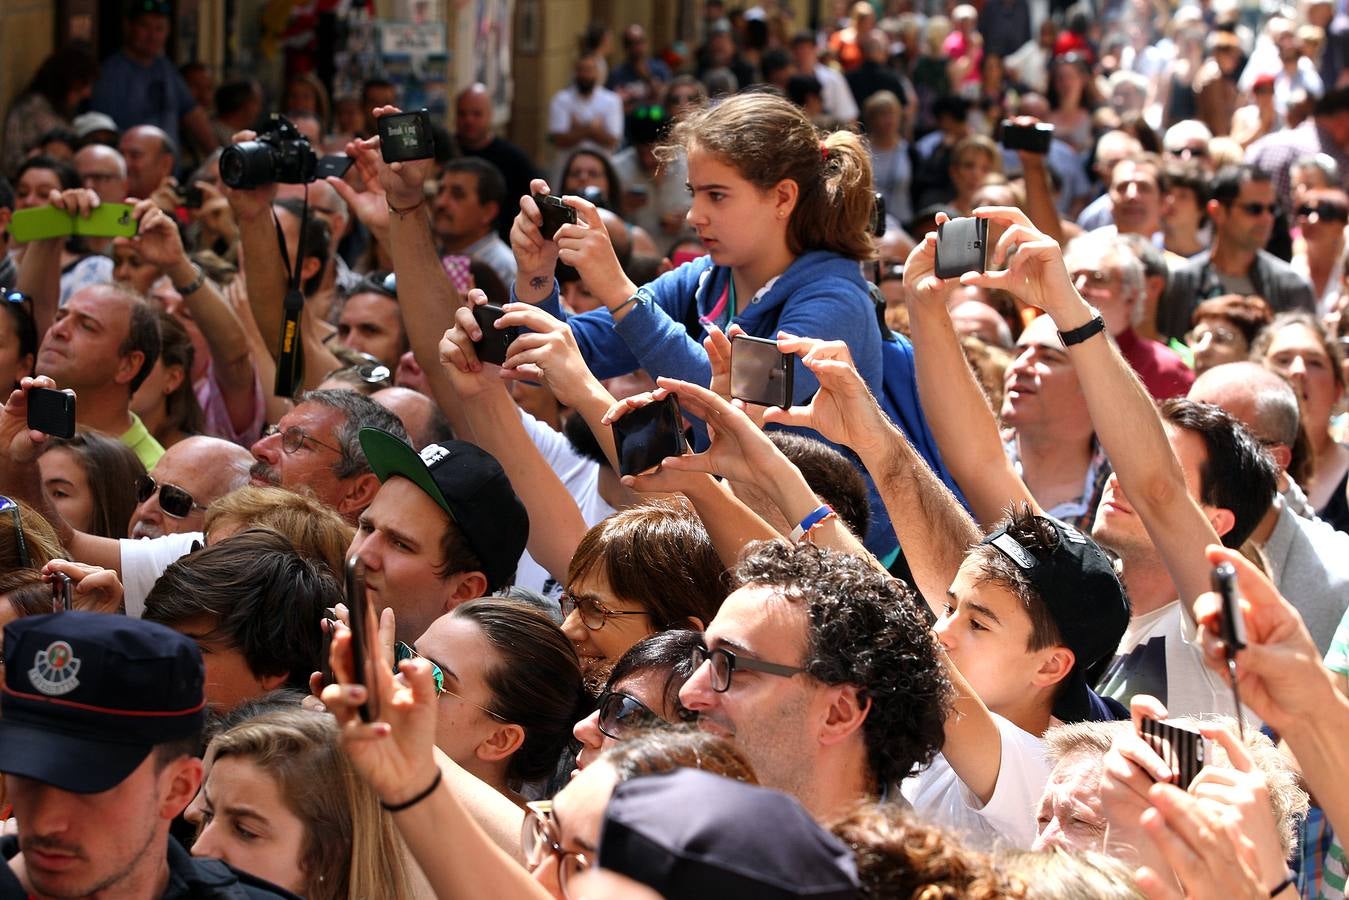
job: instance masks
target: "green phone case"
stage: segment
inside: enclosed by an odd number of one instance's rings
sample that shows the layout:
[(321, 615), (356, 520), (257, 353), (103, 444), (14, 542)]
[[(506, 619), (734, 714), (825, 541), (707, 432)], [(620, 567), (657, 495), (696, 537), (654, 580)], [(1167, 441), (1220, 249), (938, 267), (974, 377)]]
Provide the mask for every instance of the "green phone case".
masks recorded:
[(29, 209), (15, 210), (8, 229), (14, 240), (21, 243), (65, 236), (73, 234), (73, 218), (66, 212), (51, 206), (44, 206)]
[(75, 217), (63, 210), (48, 206), (16, 211), (11, 220), (9, 231), (17, 242), (26, 242), (73, 235), (91, 237), (133, 237), (137, 231), (137, 223), (132, 216), (132, 206), (124, 203), (104, 203), (92, 211), (88, 218)]
[(137, 233), (138, 224), (132, 216), (132, 206), (124, 203), (104, 203), (90, 213), (88, 218), (74, 218), (74, 234), (78, 236), (99, 237), (131, 237)]

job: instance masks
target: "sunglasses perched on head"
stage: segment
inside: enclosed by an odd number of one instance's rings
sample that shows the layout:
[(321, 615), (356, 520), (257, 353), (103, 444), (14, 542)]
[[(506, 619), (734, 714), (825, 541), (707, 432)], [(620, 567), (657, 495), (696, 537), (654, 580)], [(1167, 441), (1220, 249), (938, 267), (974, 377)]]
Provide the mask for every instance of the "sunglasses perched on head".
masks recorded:
[(7, 513), (11, 514), (20, 566), (24, 568), (32, 568), (31, 559), (27, 548), (20, 510), (18, 503), (7, 496), (0, 496), (0, 513)]
[(179, 486), (167, 483), (159, 483), (151, 476), (147, 474), (138, 478), (136, 484), (136, 494), (138, 503), (143, 503), (159, 492), (159, 504), (164, 513), (174, 518), (186, 518), (194, 509), (205, 511), (206, 507), (197, 503), (191, 494)]

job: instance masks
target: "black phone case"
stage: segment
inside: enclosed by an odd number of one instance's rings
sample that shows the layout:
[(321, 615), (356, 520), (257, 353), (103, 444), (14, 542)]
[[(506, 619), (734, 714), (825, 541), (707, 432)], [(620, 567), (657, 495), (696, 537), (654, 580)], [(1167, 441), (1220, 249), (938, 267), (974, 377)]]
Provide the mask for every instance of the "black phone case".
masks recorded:
[(75, 397), (63, 391), (34, 387), (29, 390), (28, 399), (27, 424), (29, 428), (50, 435), (63, 438), (72, 438), (75, 433)]
[(552, 240), (558, 229), (564, 224), (575, 224), (577, 220), (576, 210), (567, 205), (559, 198), (549, 195), (535, 194), (533, 197), (540, 210), (542, 218), (541, 233), (545, 239)]
[(320, 179), (328, 177), (343, 177), (355, 162), (353, 158), (338, 154), (321, 157), (318, 161), (316, 171), (316, 178)]
[(1173, 773), (1171, 783), (1185, 791), (1206, 763), (1207, 741), (1198, 732), (1146, 717), (1141, 720), (1140, 731), (1166, 763)]
[(435, 146), (432, 135), (430, 113), (425, 109), (383, 116), (376, 121), (380, 140), (381, 156), (386, 163), (401, 162), (434, 157)]
[(676, 397), (672, 395), (662, 400), (629, 412), (612, 425), (621, 475), (637, 475), (657, 467), (666, 457), (683, 455), (687, 449), (680, 408)]
[(1011, 150), (1020, 150), (1040, 154), (1048, 153), (1054, 131), (1054, 126), (1042, 123), (1034, 126), (1018, 125), (1009, 120), (1004, 120), (1001, 125), (1000, 142), (1004, 148)]
[(766, 406), (790, 407), (792, 400), (796, 355), (782, 353), (774, 340), (738, 335), (731, 340), (731, 372), (732, 396), (747, 403)]
[(480, 362), (502, 365), (507, 357), (508, 347), (520, 333), (520, 329), (515, 327), (503, 329), (494, 328), (496, 320), (506, 314), (501, 307), (489, 304), (472, 307), (474, 318), (483, 334), (482, 340), (473, 343), (474, 348)]
[(971, 217), (963, 217), (950, 220), (939, 226), (935, 258), (935, 275), (940, 278), (956, 278), (967, 272), (983, 272), (986, 267), (988, 220)]
[[(351, 635), (351, 653), (355, 682), (367, 688), (367, 697), (374, 696), (376, 686), (368, 683), (367, 654), (369, 639), (367, 632), (367, 614), (368, 596), (365, 589), (364, 567), (357, 556), (353, 555), (348, 560), (346, 566), (346, 597)], [(375, 707), (369, 700), (358, 708), (362, 721), (371, 722), (377, 714)]]

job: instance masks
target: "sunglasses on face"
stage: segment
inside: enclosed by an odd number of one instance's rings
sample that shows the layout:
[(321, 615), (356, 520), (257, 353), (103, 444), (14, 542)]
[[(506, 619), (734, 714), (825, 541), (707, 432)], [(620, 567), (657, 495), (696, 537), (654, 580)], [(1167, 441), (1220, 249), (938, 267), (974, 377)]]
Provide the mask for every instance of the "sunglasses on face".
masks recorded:
[[(505, 722), (505, 718), (482, 705), (474, 703), (446, 687), (444, 672), (438, 664), (431, 660), (427, 660), (432, 668), (432, 674), (436, 697), (449, 696), (475, 707), (496, 720)], [(395, 647), (394, 673), (398, 675), (400, 662), (407, 659), (425, 659), (416, 649), (402, 641), (397, 641)]]
[(1321, 220), (1341, 222), (1349, 221), (1349, 208), (1339, 204), (1322, 202), (1317, 204), (1306, 203), (1300, 206), (1297, 211), (1298, 217), (1307, 218), (1314, 214)]
[(1251, 216), (1259, 216), (1263, 214), (1274, 216), (1278, 214), (1279, 208), (1276, 203), (1263, 204), (1256, 202), (1234, 204), (1234, 207)]
[(159, 504), (164, 513), (174, 518), (186, 518), (194, 509), (204, 511), (206, 507), (197, 503), (191, 494), (179, 486), (167, 483), (159, 484), (151, 475), (145, 475), (138, 478), (136, 484), (136, 494), (138, 503), (143, 503), (159, 492)]

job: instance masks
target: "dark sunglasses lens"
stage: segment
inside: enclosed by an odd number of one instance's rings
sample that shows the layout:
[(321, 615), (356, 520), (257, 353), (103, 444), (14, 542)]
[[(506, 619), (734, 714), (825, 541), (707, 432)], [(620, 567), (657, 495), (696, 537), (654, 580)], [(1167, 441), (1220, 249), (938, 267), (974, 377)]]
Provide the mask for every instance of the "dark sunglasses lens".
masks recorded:
[(193, 498), (184, 490), (173, 485), (161, 485), (160, 490), (160, 504), (165, 513), (176, 518), (183, 518), (191, 513), (193, 505)]
[(137, 479), (136, 486), (136, 494), (138, 503), (143, 503), (151, 497), (155, 492), (156, 488), (156, 484), (154, 480), (147, 476), (143, 476)]

